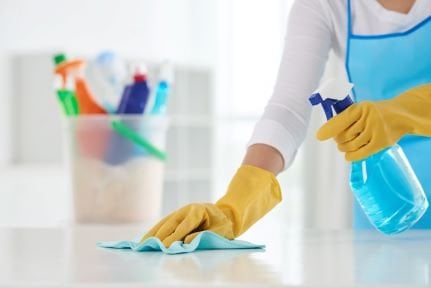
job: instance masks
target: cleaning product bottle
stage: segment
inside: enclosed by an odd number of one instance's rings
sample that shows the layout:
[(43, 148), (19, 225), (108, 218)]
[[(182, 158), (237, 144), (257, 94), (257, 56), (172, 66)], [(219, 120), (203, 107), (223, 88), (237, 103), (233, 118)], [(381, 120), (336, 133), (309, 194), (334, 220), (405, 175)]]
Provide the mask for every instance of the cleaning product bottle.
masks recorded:
[[(421, 185), (401, 147), (396, 144), (359, 161), (352, 162), (350, 176), (350, 186), (358, 202), (373, 226), (384, 234), (395, 234), (406, 230), (413, 226), (423, 215), (428, 207), (428, 201)], [(333, 111), (338, 114), (354, 103), (349, 94), (353, 85), (349, 83), (338, 83), (334, 80), (330, 80), (309, 98), (312, 105), (322, 104), (327, 120), (333, 117)]]
[(54, 56), (54, 61), (56, 65), (55, 69), (55, 73), (61, 76), (63, 80), (64, 85), (66, 85), (67, 79), (69, 77), (75, 78), (75, 92), (79, 107), (80, 114), (106, 114), (106, 111), (96, 103), (94, 99), (95, 99), (84, 78), (82, 75), (82, 70), (85, 63), (83, 60), (77, 59), (72, 60), (68, 60), (64, 54), (58, 54)]
[[(123, 93), (119, 106), (116, 113), (122, 115), (122, 124), (127, 129), (131, 131), (140, 131), (140, 122), (135, 119), (132, 115), (143, 115), (149, 96), (150, 90), (148, 84), (144, 66), (141, 65), (135, 69), (134, 78), (134, 82), (126, 86)], [(112, 165), (118, 165), (126, 162), (134, 155), (135, 145), (128, 139), (127, 139), (122, 135), (115, 133), (111, 137), (108, 152), (105, 158), (106, 162)]]
[(153, 106), (151, 110), (151, 114), (165, 114), (166, 112), (167, 103), (172, 84), (173, 82), (174, 74), (172, 65), (168, 63), (165, 63), (162, 68), (160, 74), (158, 83), (155, 91), (154, 102)]
[[(65, 100), (69, 101), (64, 109), (67, 114), (75, 116), (85, 114), (106, 114), (106, 111), (97, 104), (85, 80), (82, 75), (82, 70), (85, 63), (83, 60), (79, 59), (68, 60), (64, 54), (56, 54), (54, 60), (56, 66), (54, 71), (56, 75), (62, 79), (62, 90), (58, 95), (61, 101)], [(70, 126), (73, 127), (80, 155), (90, 158), (99, 159), (103, 159), (106, 152), (107, 144), (109, 133), (108, 129), (96, 129), (90, 125), (80, 117), (77, 117), (69, 120), (74, 124)]]
[(101, 103), (105, 110), (110, 111), (115, 111), (117, 109), (125, 84), (127, 76), (128, 75), (125, 63), (121, 57), (117, 53), (110, 51), (103, 51), (87, 63), (84, 73), (89, 86), (98, 98), (98, 103)]
[(68, 79), (65, 86), (62, 82), (63, 81), (58, 74), (57, 76), (56, 74), (55, 81), (55, 88), (57, 95), (59, 101), (63, 110), (64, 114), (67, 116), (77, 116), (79, 113), (79, 108), (77, 100), (75, 94), (73, 90), (73, 83), (69, 80)]
[(134, 77), (134, 82), (126, 87), (124, 91), (116, 114), (140, 114), (144, 113), (145, 107), (147, 103), (149, 97), (150, 89), (147, 80), (147, 76), (142, 68), (137, 68)]

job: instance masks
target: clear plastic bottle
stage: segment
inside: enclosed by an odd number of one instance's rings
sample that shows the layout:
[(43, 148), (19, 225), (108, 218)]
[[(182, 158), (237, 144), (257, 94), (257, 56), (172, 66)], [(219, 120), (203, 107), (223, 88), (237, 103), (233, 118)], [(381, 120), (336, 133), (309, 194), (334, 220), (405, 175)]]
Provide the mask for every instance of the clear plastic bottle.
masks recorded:
[[(406, 230), (413, 226), (423, 215), (428, 207), (428, 201), (421, 185), (401, 147), (396, 144), (359, 161), (352, 162), (350, 177), (350, 186), (357, 200), (367, 217), (375, 228), (385, 234), (395, 234)], [(338, 114), (354, 103), (349, 95), (352, 85), (349, 83), (338, 83), (334, 80), (331, 80), (309, 98), (312, 105), (322, 104), (327, 120), (333, 117), (333, 111)], [(334, 97), (324, 99), (328, 96)]]
[(84, 72), (89, 86), (93, 90), (96, 97), (98, 97), (98, 102), (102, 104), (106, 111), (114, 112), (118, 106), (125, 85), (127, 81), (128, 74), (125, 63), (121, 57), (117, 53), (110, 51), (103, 51), (90, 61), (88, 63)]

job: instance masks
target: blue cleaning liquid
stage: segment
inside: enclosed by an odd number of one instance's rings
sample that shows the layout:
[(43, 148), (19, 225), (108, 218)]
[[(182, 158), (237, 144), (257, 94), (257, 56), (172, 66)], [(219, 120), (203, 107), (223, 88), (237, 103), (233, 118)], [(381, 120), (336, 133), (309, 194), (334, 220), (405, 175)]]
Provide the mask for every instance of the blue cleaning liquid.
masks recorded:
[(401, 147), (397, 145), (393, 146), (375, 154), (361, 161), (353, 162), (351, 167), (350, 184), (351, 188), (354, 193), (357, 200), (372, 224), (380, 231), (388, 235), (402, 232), (408, 229), (416, 223), (422, 216), (425, 212), (428, 206), (428, 202), (424, 193), (418, 193), (422, 188)]

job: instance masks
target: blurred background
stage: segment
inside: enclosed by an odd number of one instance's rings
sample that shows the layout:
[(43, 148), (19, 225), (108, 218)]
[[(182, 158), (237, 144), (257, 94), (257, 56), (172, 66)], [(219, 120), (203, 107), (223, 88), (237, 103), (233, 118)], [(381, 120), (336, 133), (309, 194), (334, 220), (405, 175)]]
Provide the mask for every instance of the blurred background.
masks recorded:
[[(163, 196), (163, 215), (189, 202), (213, 201), (224, 193), (231, 177), (240, 164), (253, 128), (271, 95), (284, 43), (284, 32), (293, 0), (122, 0), (0, 0), (0, 226), (55, 226), (64, 224), (68, 217), (68, 174), (64, 164), (64, 147), (62, 118), (53, 88), (53, 54), (63, 51), (71, 55), (90, 58), (103, 50), (114, 51), (126, 59), (141, 59), (155, 65), (169, 59), (175, 66), (175, 79), (167, 113), (171, 120), (167, 138), (167, 151), (168, 155)], [(331, 229), (349, 227), (351, 220), (351, 197), (347, 182), (348, 167), (332, 143), (318, 143), (314, 138), (315, 131), (324, 120), (321, 111), (316, 110), (312, 117), (306, 142), (301, 147), (293, 165), (279, 176), (284, 196), (283, 202), (270, 215), (287, 227)], [(331, 56), (324, 77), (340, 76), (342, 66), (336, 58)], [(265, 218), (261, 225), (281, 225)]]

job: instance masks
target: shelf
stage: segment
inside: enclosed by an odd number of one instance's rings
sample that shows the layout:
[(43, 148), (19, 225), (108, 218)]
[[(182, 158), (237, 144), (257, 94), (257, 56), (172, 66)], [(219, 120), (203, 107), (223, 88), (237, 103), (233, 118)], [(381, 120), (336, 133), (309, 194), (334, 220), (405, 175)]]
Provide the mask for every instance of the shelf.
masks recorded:
[(165, 181), (173, 182), (176, 181), (183, 181), (204, 180), (211, 180), (212, 176), (212, 171), (208, 169), (189, 169), (191, 170), (186, 170), (166, 171), (165, 174)]
[(188, 128), (197, 127), (195, 126), (202, 127), (218, 127), (224, 125), (229, 125), (233, 122), (257, 122), (259, 118), (257, 115), (253, 116), (248, 116), (226, 117), (221, 117), (199, 116), (177, 115), (168, 115), (169, 121), (169, 126), (179, 127), (183, 126)]

